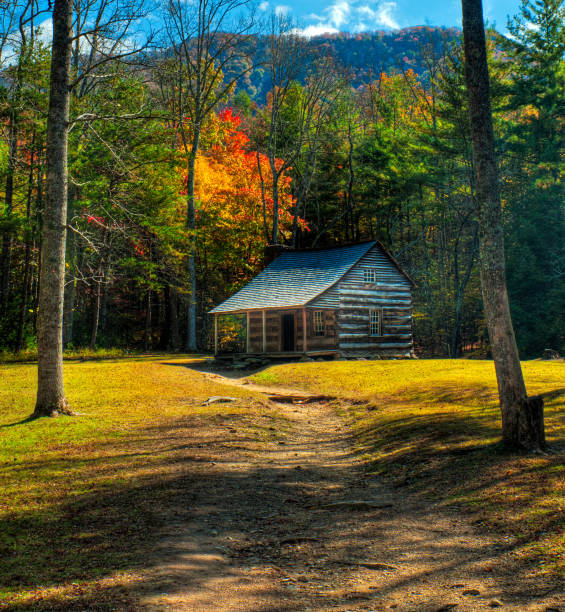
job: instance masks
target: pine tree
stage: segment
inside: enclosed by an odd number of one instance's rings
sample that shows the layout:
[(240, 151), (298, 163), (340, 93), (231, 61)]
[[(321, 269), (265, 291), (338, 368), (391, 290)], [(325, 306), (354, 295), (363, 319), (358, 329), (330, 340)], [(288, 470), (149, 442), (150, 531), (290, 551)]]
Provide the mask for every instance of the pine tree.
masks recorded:
[(506, 169), (509, 178), (505, 195), (507, 207), (509, 289), (519, 345), (526, 356), (539, 356), (544, 348), (564, 349), (565, 344), (565, 218), (563, 205), (565, 169), (563, 158), (565, 142), (565, 11), (562, 0), (524, 0), (519, 15), (509, 21), (508, 29), (511, 36), (503, 41), (506, 62), (513, 67), (507, 88), (508, 106), (513, 120), (508, 122)]

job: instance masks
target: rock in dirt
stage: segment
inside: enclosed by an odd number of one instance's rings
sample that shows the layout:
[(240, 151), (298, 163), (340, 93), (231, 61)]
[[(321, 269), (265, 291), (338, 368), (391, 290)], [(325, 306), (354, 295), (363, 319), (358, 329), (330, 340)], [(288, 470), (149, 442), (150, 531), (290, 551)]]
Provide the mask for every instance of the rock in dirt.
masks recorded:
[(502, 607), (504, 605), (498, 600), (493, 600), (489, 602), (489, 607), (494, 608)]
[(472, 596), (476, 596), (480, 595), (480, 591), (476, 589), (469, 589), (462, 592), (463, 595)]
[(207, 399), (204, 403), (205, 405), (209, 405), (217, 403), (226, 403), (233, 402), (237, 401), (237, 399), (233, 397), (223, 396), (212, 396)]
[(456, 603), (448, 603), (450, 604), (441, 605), (440, 607), (436, 608), (434, 612), (447, 612), (456, 608), (457, 608), (458, 604)]

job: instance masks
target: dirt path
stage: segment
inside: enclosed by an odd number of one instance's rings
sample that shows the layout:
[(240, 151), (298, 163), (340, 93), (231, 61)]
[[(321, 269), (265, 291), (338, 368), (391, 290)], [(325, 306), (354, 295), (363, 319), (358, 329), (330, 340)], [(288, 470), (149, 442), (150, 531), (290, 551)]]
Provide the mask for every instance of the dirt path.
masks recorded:
[[(190, 523), (173, 524), (155, 553), (156, 567), (139, 607), (146, 610), (179, 610), (192, 612), (364, 611), (374, 610), (419, 611), (540, 610), (565, 610), (565, 597), (537, 594), (511, 576), (501, 544), (477, 535), (463, 517), (448, 514), (435, 505), (405, 497), (402, 490), (394, 490), (363, 474), (347, 430), (331, 408), (322, 402), (298, 404), (273, 402), (273, 406), (288, 419), (289, 429), (277, 439), (252, 447), (234, 422), (220, 450), (217, 440), (202, 446), (217, 453), (218, 460), (211, 463), (209, 484), (193, 492), (198, 511)], [(249, 385), (253, 389), (270, 395), (270, 389)], [(235, 380), (224, 380), (229, 385), (243, 384)]]

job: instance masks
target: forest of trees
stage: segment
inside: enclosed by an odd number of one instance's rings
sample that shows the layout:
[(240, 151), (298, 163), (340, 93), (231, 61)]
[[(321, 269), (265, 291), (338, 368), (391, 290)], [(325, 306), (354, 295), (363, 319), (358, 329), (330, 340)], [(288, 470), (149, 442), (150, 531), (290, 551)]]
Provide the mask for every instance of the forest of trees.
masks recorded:
[[(427, 356), (489, 355), (478, 272), (478, 230), (462, 42), (457, 30), (412, 28), (401, 33), (303, 39), (283, 17), (262, 24), (241, 14), (246, 2), (215, 1), (223, 10), (195, 23), (189, 3), (171, 0), (163, 10), (157, 32), (127, 33), (139, 20), (125, 0), (107, 0), (83, 6), (108, 11), (107, 21), (76, 12), (72, 47), (68, 163), (69, 168), (63, 335), (64, 347), (116, 347), (145, 350), (206, 349), (209, 336), (207, 311), (245, 283), (264, 266), (266, 245), (277, 243), (303, 248), (379, 239), (415, 280), (414, 336), (418, 353)], [(565, 218), (563, 182), (565, 143), (565, 12), (560, 0), (525, 0), (519, 15), (509, 21), (507, 37), (490, 30), (488, 41), (496, 145), (500, 167), (510, 302), (521, 357), (539, 357), (545, 348), (565, 350)], [(51, 42), (44, 16), (33, 1), (19, 0), (0, 4), (0, 351), (31, 351), (36, 347), (42, 222), (46, 199), (46, 146), (50, 80)]]

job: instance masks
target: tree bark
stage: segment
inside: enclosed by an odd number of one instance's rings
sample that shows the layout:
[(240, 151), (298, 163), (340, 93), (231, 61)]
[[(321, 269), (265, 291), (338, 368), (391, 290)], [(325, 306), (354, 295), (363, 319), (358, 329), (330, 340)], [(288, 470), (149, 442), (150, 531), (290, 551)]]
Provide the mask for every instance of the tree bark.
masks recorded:
[(494, 143), (485, 37), (481, 0), (462, 0), (464, 45), (466, 65), (466, 78), (469, 107), (477, 204), (479, 208), (479, 236), (480, 274), (485, 314), (496, 371), (502, 418), (502, 439), (511, 448), (542, 449), (545, 445), (543, 430), (543, 400), (534, 397), (528, 400), (513, 329), (506, 286), (503, 224), (498, 174)]
[(34, 416), (55, 416), (60, 413), (71, 414), (65, 394), (63, 380), (63, 358), (62, 335), (67, 201), (67, 157), (70, 90), (69, 84), (71, 49), (72, 10), (73, 0), (54, 0), (53, 11), (53, 37), (50, 82), (49, 105), (46, 140), (47, 152), (46, 187), (46, 200), (43, 215), (43, 229), (41, 255), (41, 277), (39, 293), (38, 336), (38, 380), (37, 397)]

